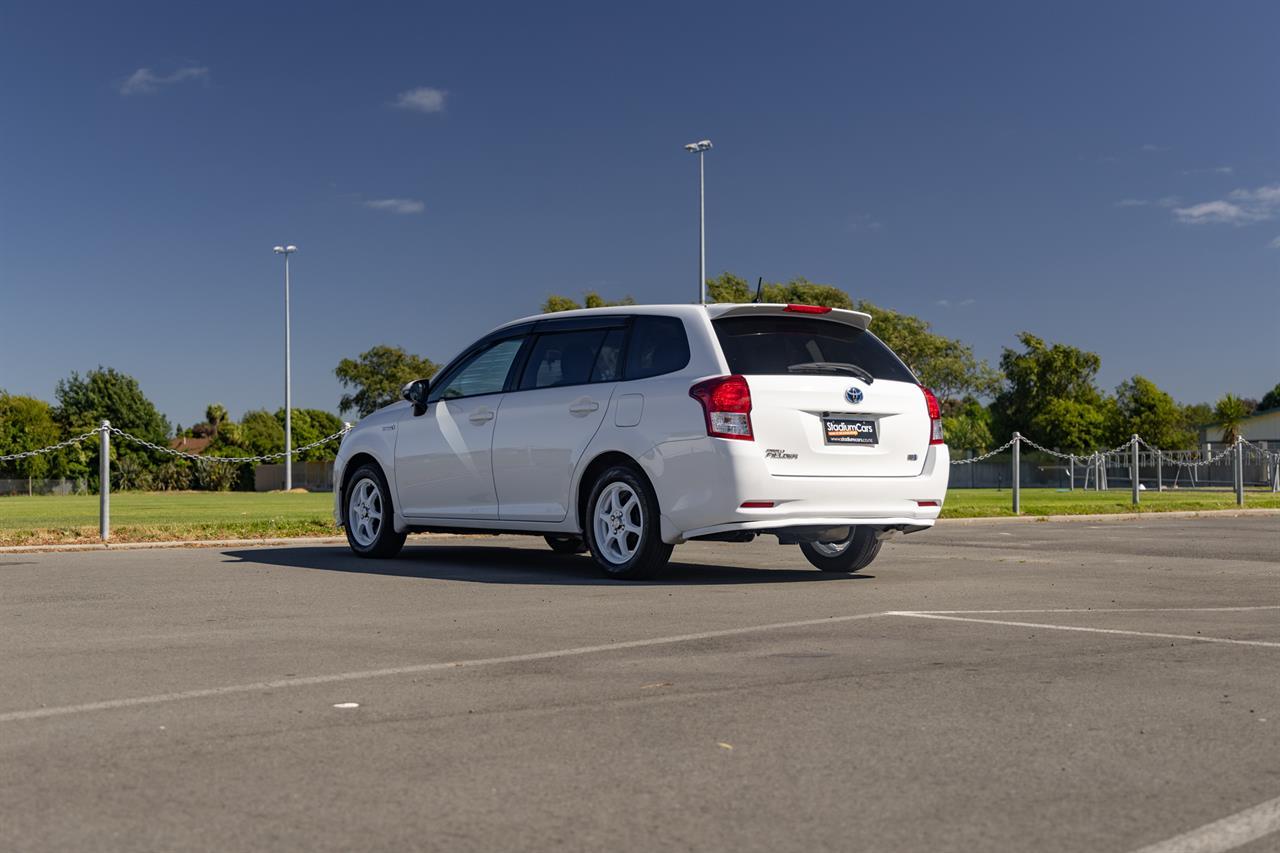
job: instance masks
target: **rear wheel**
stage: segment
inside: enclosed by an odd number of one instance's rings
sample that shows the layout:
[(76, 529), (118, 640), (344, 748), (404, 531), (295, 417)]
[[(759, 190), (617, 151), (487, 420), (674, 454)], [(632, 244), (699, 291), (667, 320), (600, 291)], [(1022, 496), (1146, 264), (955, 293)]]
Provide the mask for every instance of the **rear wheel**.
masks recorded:
[(650, 486), (638, 472), (628, 466), (615, 466), (605, 471), (597, 480), (591, 492), (583, 525), (587, 543), (595, 561), (609, 576), (630, 579), (649, 577), (661, 570), (670, 558), (672, 546), (663, 542), (660, 536), (658, 504)]
[(395, 533), (393, 522), (393, 509), (388, 486), (380, 469), (373, 464), (365, 464), (352, 474), (345, 496), (345, 530), (349, 546), (358, 556), (374, 558), (389, 558), (399, 553), (406, 539), (406, 533)]
[(849, 536), (843, 540), (828, 542), (800, 542), (801, 550), (810, 563), (822, 571), (851, 573), (858, 571), (870, 564), (880, 552), (881, 543), (873, 529), (865, 526), (857, 526), (852, 528)]
[(565, 555), (575, 555), (587, 552), (587, 546), (582, 538), (570, 535), (548, 535), (543, 537), (548, 545), (555, 553)]

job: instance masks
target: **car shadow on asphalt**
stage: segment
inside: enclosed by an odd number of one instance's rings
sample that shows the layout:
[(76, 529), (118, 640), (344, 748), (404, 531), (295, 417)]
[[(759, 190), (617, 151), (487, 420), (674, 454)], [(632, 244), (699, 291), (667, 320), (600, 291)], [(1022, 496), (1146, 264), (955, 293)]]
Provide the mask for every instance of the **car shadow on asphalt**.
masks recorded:
[(345, 549), (326, 547), (251, 548), (223, 551), (224, 556), (239, 563), (387, 576), (479, 583), (562, 585), (704, 585), (801, 582), (872, 579), (875, 575), (826, 573), (814, 569), (760, 568), (672, 561), (659, 577), (643, 581), (624, 581), (604, 577), (588, 555), (566, 556), (531, 548), (453, 545), (407, 546), (396, 559), (375, 560), (357, 557)]

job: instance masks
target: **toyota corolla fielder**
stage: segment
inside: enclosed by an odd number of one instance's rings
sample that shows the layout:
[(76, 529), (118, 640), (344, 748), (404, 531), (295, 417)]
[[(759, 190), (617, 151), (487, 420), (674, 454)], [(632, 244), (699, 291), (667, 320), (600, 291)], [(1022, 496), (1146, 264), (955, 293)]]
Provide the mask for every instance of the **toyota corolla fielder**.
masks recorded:
[(495, 532), (541, 535), (558, 554), (589, 553), (611, 577), (644, 577), (665, 565), (675, 545), (691, 540), (744, 542), (764, 533), (800, 547), (811, 564), (825, 571), (854, 572), (870, 564), (890, 532), (912, 533), (934, 525), (945, 496), (950, 470), (938, 402), (891, 350), (868, 330), (869, 314), (807, 305), (719, 304), (587, 309), (518, 320), (498, 328), (467, 348), (433, 379), (411, 382), (400, 401), (364, 418), (343, 440), (335, 464), (335, 515), (357, 555), (386, 558), (398, 553), (410, 531)]

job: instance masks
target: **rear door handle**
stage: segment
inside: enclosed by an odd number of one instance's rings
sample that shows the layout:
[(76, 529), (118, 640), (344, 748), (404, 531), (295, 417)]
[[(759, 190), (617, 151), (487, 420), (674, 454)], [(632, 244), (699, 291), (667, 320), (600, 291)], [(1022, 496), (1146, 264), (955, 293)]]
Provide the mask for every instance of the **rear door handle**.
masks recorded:
[(470, 414), (469, 419), (474, 425), (481, 425), (490, 421), (495, 417), (495, 413), (491, 410), (485, 409), (481, 409)]
[(597, 411), (601, 405), (597, 402), (592, 400), (579, 400), (570, 405), (569, 410), (572, 415), (585, 415)]

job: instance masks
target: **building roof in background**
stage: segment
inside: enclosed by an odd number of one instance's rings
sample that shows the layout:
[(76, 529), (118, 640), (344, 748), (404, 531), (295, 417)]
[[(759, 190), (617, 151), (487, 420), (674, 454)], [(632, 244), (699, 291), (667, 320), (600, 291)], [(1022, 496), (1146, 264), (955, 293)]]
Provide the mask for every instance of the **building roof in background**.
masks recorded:
[(169, 440), (169, 448), (190, 454), (200, 455), (204, 453), (214, 439), (207, 437), (177, 437)]

